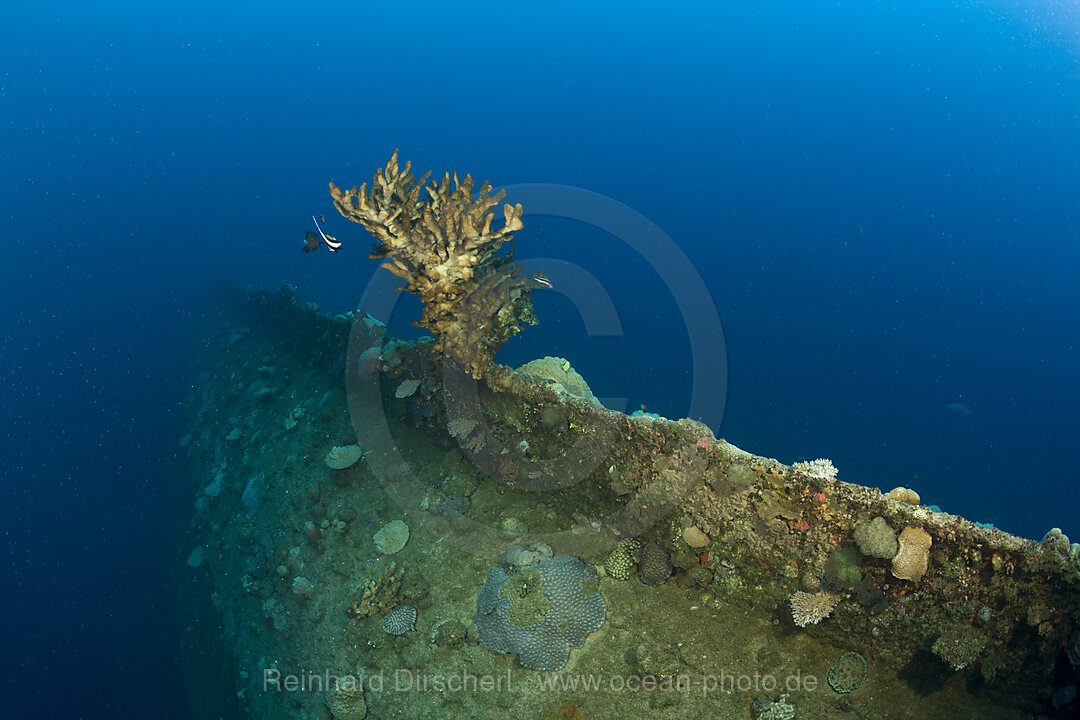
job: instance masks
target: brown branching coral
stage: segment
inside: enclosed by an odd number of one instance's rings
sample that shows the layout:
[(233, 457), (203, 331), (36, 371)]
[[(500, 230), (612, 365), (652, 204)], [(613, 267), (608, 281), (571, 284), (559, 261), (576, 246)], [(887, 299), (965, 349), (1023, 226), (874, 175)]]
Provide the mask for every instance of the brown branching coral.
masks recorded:
[(522, 227), (522, 205), (503, 204), (503, 226), (494, 229), (495, 208), (503, 198), (504, 190), (493, 194), (491, 184), (485, 181), (476, 192), (473, 177), (446, 173), (441, 182), (426, 184), (431, 172), (416, 180), (408, 162), (401, 168), (396, 150), (385, 168), (376, 171), (369, 191), (366, 183), (347, 191), (329, 183), (335, 206), (344, 217), (365, 227), (377, 239), (369, 258), (385, 260), (382, 266), (407, 282), (396, 289), (419, 295), (424, 304), (420, 321), (413, 323), (434, 333), (436, 347), (475, 377), (481, 376), (500, 346), (524, 324), (535, 324), (528, 291), (546, 283), (521, 276), (519, 265), (497, 251)]
[(404, 569), (398, 567), (392, 562), (385, 568), (378, 575), (364, 584), (351, 590), (346, 600), (346, 614), (352, 619), (384, 614), (402, 601), (402, 580), (404, 573)]

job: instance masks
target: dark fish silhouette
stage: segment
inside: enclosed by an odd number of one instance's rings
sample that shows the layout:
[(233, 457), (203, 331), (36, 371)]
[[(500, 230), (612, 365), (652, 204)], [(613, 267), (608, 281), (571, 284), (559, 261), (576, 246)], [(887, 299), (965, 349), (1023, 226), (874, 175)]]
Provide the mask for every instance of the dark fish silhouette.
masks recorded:
[(969, 406), (962, 402), (947, 403), (944, 408), (957, 415), (964, 416), (968, 416), (972, 415), (972, 411)]

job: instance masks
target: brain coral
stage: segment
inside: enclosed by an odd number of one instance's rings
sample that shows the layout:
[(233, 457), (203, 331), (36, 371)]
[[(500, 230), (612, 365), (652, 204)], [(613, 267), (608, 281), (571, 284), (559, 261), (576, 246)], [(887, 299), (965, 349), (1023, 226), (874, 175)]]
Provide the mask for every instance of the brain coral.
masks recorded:
[(588, 635), (602, 627), (606, 616), (606, 602), (598, 590), (598, 577), (595, 569), (576, 556), (560, 555), (543, 561), (534, 567), (511, 574), (501, 568), (493, 568), (477, 596), (477, 608), (474, 620), (480, 645), (500, 653), (517, 653), (521, 666), (534, 670), (557, 671), (567, 663), (571, 647), (581, 647)]
[(636, 556), (640, 550), (640, 543), (632, 538), (620, 542), (608, 555), (604, 564), (605, 569), (612, 578), (623, 581), (629, 580), (633, 569), (636, 563)]
[(859, 653), (849, 652), (841, 656), (828, 672), (828, 681), (831, 687), (838, 693), (849, 693), (861, 686), (867, 677), (867, 666), (866, 661)]
[(899, 540), (899, 550), (892, 562), (892, 573), (896, 578), (917, 581), (921, 579), (928, 567), (929, 553), (932, 541), (930, 534), (920, 528), (906, 527), (901, 533)]
[(781, 695), (778, 701), (766, 704), (765, 700), (760, 698), (754, 702), (754, 706), (761, 708), (758, 720), (792, 720), (796, 717), (796, 707), (786, 701), (791, 696), (786, 693)]
[(885, 495), (892, 499), (912, 505), (919, 505), (921, 501), (920, 495), (915, 491), (911, 489), (903, 487), (897, 487)]
[(887, 559), (893, 558), (897, 552), (897, 544), (894, 532), (883, 517), (877, 516), (870, 521), (861, 524), (855, 528), (854, 539), (860, 550), (865, 556)]
[(672, 567), (668, 553), (655, 543), (649, 543), (643, 548), (638, 568), (639, 577), (643, 583), (653, 586), (658, 586), (664, 583), (671, 575)]
[(417, 617), (417, 610), (413, 607), (409, 605), (400, 605), (385, 616), (382, 627), (385, 632), (396, 636), (404, 634), (415, 628), (415, 624)]

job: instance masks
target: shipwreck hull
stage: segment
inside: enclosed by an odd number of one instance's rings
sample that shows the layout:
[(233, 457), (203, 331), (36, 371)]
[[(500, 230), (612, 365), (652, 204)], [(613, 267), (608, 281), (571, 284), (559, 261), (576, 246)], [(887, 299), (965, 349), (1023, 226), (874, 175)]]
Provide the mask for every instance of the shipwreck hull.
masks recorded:
[[(245, 291), (233, 300), (196, 353), (188, 446), (194, 504), (190, 571), (208, 582), (232, 660), (239, 712), (252, 717), (345, 717), (341, 699), (323, 688), (291, 693), (265, 688), (265, 670), (299, 673), (452, 672), (455, 667), (507, 678), (507, 686), (491, 691), (399, 693), (371, 688), (350, 699), (372, 717), (420, 717), (454, 711), (487, 718), (523, 702), (536, 703), (538, 717), (615, 717), (647, 711), (660, 717), (746, 717), (786, 698), (801, 716), (859, 717), (888, 701), (893, 717), (922, 717), (964, 709), (999, 718), (1069, 711), (1062, 690), (1075, 682), (1080, 652), (1080, 549), (1056, 532), (1037, 543), (887, 495), (877, 488), (838, 480), (825, 464), (789, 465), (739, 449), (697, 422), (611, 412), (570, 383), (570, 366), (530, 374), (499, 367), (479, 380), (444, 364), (431, 343), (397, 341), (365, 314), (329, 317), (285, 289), (276, 293)], [(571, 653), (565, 672), (692, 679), (698, 692), (671, 690), (537, 691), (534, 672), (478, 644), (472, 617), (482, 580), (515, 543), (581, 557), (601, 568), (600, 591), (607, 599), (608, 624)], [(869, 555), (855, 531), (877, 517), (896, 535), (910, 527), (931, 540), (925, 571), (909, 580), (885, 554)], [(813, 672), (821, 681), (815, 690), (762, 687), (708, 693), (705, 679), (735, 668), (757, 672)], [(864, 657), (870, 676), (864, 688), (838, 694), (824, 682), (830, 665), (849, 650)], [(412, 532), (402, 553), (382, 556), (373, 545), (374, 532), (394, 519), (403, 519)], [(419, 609), (414, 629), (396, 636), (382, 630), (385, 615), (402, 604)], [(364, 458), (346, 469), (329, 469), (323, 460), (330, 448), (356, 443)], [(642, 547), (668, 563), (671, 577), (643, 584)], [(831, 606), (820, 618), (801, 615), (792, 606), (819, 600)]]

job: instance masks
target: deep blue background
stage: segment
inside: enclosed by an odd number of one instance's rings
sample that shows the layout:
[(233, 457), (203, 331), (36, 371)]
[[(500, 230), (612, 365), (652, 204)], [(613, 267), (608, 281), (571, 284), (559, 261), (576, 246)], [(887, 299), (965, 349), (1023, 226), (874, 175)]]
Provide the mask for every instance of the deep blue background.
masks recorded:
[[(275, 2), (211, 4), (5, 2), (0, 10), (0, 203), (3, 233), (0, 336), (4, 650), (5, 713), (26, 717), (184, 717), (186, 710), (177, 657), (171, 581), (188, 550), (180, 540), (191, 503), (176, 443), (184, 431), (185, 358), (208, 296), (221, 280), (272, 288), (289, 280), (304, 298), (337, 313), (354, 307), (374, 271), (363, 232), (332, 213), (325, 183), (359, 184), (397, 148), (421, 169), (458, 169), (501, 184), (548, 182), (582, 187), (614, 198), (650, 218), (680, 245), (710, 289), (724, 324), (730, 370), (728, 403), (705, 418), (736, 445), (786, 461), (830, 456), (845, 480), (877, 486), (911, 485), (927, 502), (1032, 538), (1057, 525), (1080, 539), (1075, 484), (1080, 188), (1080, 17), (1074, 7), (1043, 2), (893, 3), (796, 1), (711, 4), (547, 2), (529, 9), (461, 3), (412, 3), (406, 12), (343, 2), (301, 11)], [(516, 363), (547, 353), (568, 356), (600, 394), (676, 418), (689, 408), (689, 339), (665, 282), (619, 240), (579, 223), (533, 216), (516, 240), (518, 255), (562, 258), (587, 268), (606, 286), (622, 318), (624, 338), (587, 338), (577, 310), (559, 293), (536, 294), (543, 325), (508, 344), (501, 359)], [(298, 252), (310, 213), (324, 212), (345, 248), (338, 256)], [(418, 309), (406, 298), (393, 323), (404, 330)], [(947, 411), (951, 402), (967, 403), (970, 417)]]

